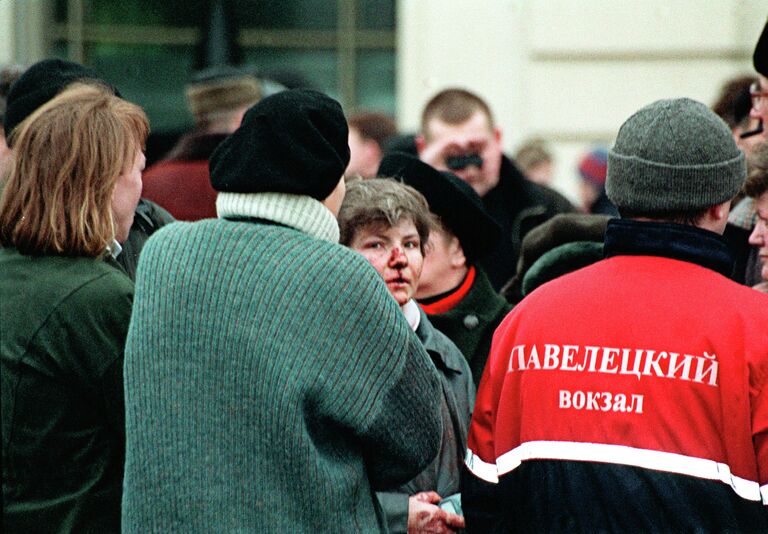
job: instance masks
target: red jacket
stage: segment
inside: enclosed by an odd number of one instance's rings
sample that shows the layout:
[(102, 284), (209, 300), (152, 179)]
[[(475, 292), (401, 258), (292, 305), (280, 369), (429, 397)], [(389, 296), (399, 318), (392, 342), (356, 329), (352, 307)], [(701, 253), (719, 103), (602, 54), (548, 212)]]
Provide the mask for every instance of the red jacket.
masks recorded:
[(142, 196), (155, 202), (167, 210), (178, 220), (193, 221), (217, 216), (215, 204), (217, 195), (210, 182), (208, 160), (215, 149), (227, 135), (201, 132), (193, 132), (183, 136), (165, 159), (150, 167), (143, 175), (143, 187)]
[(478, 531), (507, 530), (686, 530), (691, 528), (748, 530), (766, 528), (764, 503), (768, 503), (768, 392), (764, 391), (768, 370), (768, 298), (710, 269), (719, 261), (711, 251), (724, 245), (710, 232), (673, 225), (611, 221), (606, 246), (607, 259), (542, 286), (516, 307), (498, 327), (479, 390), (468, 441), (467, 467), (470, 472), (464, 494), (468, 525)]
[(167, 160), (159, 162), (148, 169), (143, 176), (143, 188), (142, 195), (162, 206), (178, 220), (193, 221), (205, 218), (216, 218), (215, 204), (217, 193), (210, 184), (208, 160), (196, 161)]

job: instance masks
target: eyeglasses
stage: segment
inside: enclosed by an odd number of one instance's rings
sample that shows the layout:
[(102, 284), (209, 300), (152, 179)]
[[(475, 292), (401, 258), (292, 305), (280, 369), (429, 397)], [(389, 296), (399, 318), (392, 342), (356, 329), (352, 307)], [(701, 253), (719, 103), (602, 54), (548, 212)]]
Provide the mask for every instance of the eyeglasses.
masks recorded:
[(768, 91), (762, 91), (757, 83), (753, 83), (750, 87), (750, 95), (752, 107), (755, 109), (758, 109), (765, 104), (768, 100)]

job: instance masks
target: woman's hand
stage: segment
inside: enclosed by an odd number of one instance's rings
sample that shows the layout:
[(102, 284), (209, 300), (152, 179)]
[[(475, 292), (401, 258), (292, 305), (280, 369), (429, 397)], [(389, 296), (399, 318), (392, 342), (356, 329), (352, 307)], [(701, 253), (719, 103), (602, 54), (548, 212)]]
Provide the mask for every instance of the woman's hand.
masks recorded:
[(435, 492), (429, 491), (415, 494), (409, 497), (408, 516), (408, 534), (449, 534), (454, 533), (456, 529), (463, 528), (465, 524), (463, 517), (446, 511), (437, 506), (442, 498)]

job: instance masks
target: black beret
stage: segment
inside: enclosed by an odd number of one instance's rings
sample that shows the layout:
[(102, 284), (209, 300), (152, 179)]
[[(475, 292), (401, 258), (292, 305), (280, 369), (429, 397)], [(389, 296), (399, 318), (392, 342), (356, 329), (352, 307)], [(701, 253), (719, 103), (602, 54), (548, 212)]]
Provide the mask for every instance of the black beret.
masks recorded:
[(327, 198), (337, 185), (345, 170), (350, 158), (347, 123), (339, 103), (327, 96), (314, 90), (299, 89), (280, 92), (262, 100), (247, 111), (239, 128), (219, 145), (212, 155), (209, 162), (211, 184), (216, 191), (244, 193), (272, 192), (307, 195), (319, 200)]
[(758, 41), (753, 54), (753, 64), (756, 71), (762, 75), (768, 77), (768, 22), (766, 22)]
[(53, 98), (70, 83), (80, 80), (93, 80), (111, 87), (98, 77), (95, 71), (80, 64), (60, 59), (46, 59), (35, 64), (25, 71), (11, 87), (8, 94), (6, 111), (3, 120), (3, 124), (6, 135), (10, 134), (16, 126), (44, 104)]
[(501, 228), (485, 209), (481, 199), (471, 187), (458, 177), (448, 172), (440, 172), (412, 155), (401, 152), (391, 152), (382, 159), (377, 175), (381, 177), (391, 177), (402, 181), (420, 192), (428, 202), (431, 212), (439, 216), (443, 224), (458, 238), (469, 264), (473, 264), (487, 254), (497, 243), (501, 234)]

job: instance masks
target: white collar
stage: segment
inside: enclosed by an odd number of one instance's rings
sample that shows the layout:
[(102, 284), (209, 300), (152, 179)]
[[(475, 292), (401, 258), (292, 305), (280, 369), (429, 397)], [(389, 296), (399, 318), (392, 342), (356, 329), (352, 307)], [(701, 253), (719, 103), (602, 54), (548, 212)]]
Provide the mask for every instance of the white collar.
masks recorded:
[(217, 213), (219, 218), (234, 217), (251, 217), (269, 220), (294, 228), (317, 238), (330, 242), (337, 243), (339, 239), (339, 231), (338, 222), (329, 209), (324, 206), (321, 202), (309, 196), (280, 193), (240, 193), (222, 192), (217, 195), (216, 205)]
[(121, 253), (123, 249), (119, 242), (113, 239), (111, 244), (106, 247), (107, 252), (113, 259), (117, 259), (117, 258)]
[(411, 327), (414, 332), (416, 331), (420, 323), (421, 316), (418, 304), (412, 299), (411, 299), (401, 307), (402, 310), (408, 323)]

